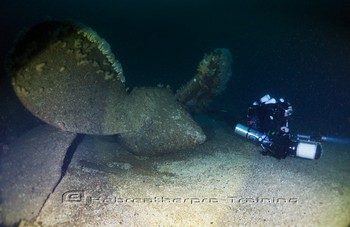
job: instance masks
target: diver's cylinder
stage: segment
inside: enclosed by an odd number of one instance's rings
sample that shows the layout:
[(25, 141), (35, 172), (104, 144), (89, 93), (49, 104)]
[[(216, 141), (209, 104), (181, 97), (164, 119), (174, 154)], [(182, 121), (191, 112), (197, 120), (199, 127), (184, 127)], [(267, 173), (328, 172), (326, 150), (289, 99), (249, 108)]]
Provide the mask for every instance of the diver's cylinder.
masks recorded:
[(250, 128), (247, 126), (241, 124), (237, 124), (235, 128), (235, 133), (241, 136), (254, 141), (259, 142), (264, 142), (264, 140), (268, 139), (266, 135), (262, 133)]
[(322, 148), (321, 143), (312, 141), (301, 141), (292, 142), (293, 145), (290, 147), (291, 153), (298, 157), (302, 158), (315, 160), (320, 158), (322, 154)]

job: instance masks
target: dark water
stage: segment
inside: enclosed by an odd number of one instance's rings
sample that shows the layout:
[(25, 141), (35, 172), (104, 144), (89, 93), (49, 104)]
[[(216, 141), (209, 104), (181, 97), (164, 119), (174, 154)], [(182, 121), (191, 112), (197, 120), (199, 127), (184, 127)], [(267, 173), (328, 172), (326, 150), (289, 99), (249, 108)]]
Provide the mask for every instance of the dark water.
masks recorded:
[[(110, 43), (117, 59), (122, 63), (126, 77), (128, 86), (152, 86), (159, 83), (169, 84), (176, 89), (194, 76), (196, 68), (204, 53), (219, 47), (229, 48), (233, 56), (233, 76), (224, 94), (216, 99), (211, 108), (228, 110), (234, 118), (242, 115), (250, 103), (266, 93), (276, 97), (283, 97), (292, 102), (295, 110), (293, 130), (303, 133), (319, 132), (326, 135), (350, 137), (350, 1), (300, 1), (219, 1), (152, 0), (78, 1), (68, 0), (58, 1), (38, 0), (34, 1), (2, 0), (0, 4), (1, 33), (0, 58), (2, 65), (6, 54), (13, 43), (17, 34), (23, 29), (48, 18), (57, 19), (72, 19), (77, 20), (91, 27)], [(9, 130), (19, 130), (39, 123), (20, 105), (13, 94), (12, 89), (2, 66), (1, 71), (1, 109), (2, 137)], [(18, 123), (17, 128), (8, 126), (10, 121)]]

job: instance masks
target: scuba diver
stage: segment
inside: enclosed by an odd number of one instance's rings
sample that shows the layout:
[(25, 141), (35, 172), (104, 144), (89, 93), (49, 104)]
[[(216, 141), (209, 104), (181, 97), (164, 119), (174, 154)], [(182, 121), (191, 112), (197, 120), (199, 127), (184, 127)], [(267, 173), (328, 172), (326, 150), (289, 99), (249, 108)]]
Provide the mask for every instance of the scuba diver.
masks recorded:
[(255, 101), (248, 109), (246, 118), (242, 124), (237, 124), (234, 131), (239, 135), (259, 143), (262, 149), (261, 153), (264, 155), (269, 155), (279, 159), (284, 159), (288, 156), (305, 158), (310, 159), (319, 159), (322, 153), (322, 147), (319, 142), (313, 141), (309, 138), (292, 140), (289, 126), (293, 110), (292, 105), (288, 102), (281, 98), (279, 99), (272, 98), (267, 94), (258, 101)]

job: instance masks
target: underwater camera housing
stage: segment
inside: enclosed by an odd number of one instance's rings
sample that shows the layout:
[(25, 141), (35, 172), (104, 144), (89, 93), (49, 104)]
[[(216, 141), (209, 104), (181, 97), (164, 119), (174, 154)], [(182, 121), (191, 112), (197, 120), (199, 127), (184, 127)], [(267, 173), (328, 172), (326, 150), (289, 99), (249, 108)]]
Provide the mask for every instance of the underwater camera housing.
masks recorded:
[[(288, 156), (303, 158), (307, 159), (316, 160), (320, 158), (322, 154), (322, 147), (321, 143), (302, 137), (297, 136), (296, 140), (290, 140), (284, 145), (288, 152)], [(273, 147), (273, 141), (269, 139), (267, 135), (249, 127), (241, 124), (237, 124), (235, 128), (235, 133), (241, 136), (258, 143), (265, 149), (269, 149)]]

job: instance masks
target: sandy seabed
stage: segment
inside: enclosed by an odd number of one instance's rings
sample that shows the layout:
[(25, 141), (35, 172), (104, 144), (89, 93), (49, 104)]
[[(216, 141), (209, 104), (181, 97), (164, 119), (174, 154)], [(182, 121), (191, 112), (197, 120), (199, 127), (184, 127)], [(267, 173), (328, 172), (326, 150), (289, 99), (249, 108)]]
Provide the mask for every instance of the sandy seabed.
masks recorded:
[(350, 152), (347, 146), (324, 144), (324, 156), (319, 160), (315, 161), (293, 158), (279, 160), (259, 154), (257, 146), (233, 134), (232, 129), (217, 126), (210, 129), (207, 142), (194, 150), (161, 157), (148, 158), (132, 156), (113, 140), (105, 137), (86, 136), (75, 153), (66, 175), (46, 202), (37, 219), (37, 223), (47, 226), (169, 226), (328, 226), (348, 226), (350, 222)]
[(21, 226), (211, 226), (348, 226), (350, 222), (350, 154), (348, 146), (323, 143), (324, 153), (320, 160), (309, 160), (290, 157), (284, 160), (280, 160), (260, 154), (258, 146), (234, 134), (232, 129), (221, 122), (211, 118), (205, 118), (202, 125), (208, 137), (208, 141), (194, 149), (156, 157), (142, 157), (133, 155), (124, 149), (118, 142), (117, 136), (81, 136), (65, 175), (60, 179), (62, 161), (74, 136), (43, 125), (31, 130), (12, 144), (1, 162), (3, 171), (0, 179), (6, 185), (2, 187), (4, 201), (0, 205), (0, 215), (4, 220), (17, 222), (18, 218), (34, 217), (35, 221), (21, 222)]

